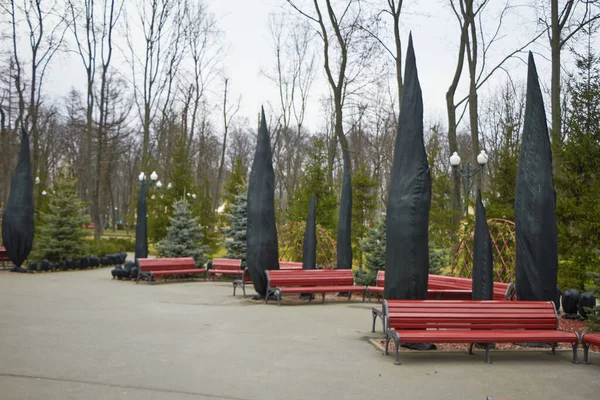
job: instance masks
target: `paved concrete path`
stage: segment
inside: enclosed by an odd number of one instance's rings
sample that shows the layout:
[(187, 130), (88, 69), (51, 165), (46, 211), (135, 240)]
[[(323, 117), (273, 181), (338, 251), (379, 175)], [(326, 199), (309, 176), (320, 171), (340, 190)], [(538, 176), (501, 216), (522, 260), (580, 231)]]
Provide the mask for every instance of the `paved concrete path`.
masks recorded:
[(256, 304), (231, 296), (231, 285), (223, 282), (192, 282), (150, 285), (110, 280), (110, 269), (39, 274), (0, 273), (0, 399), (112, 399), (362, 399), (466, 399), (483, 400), (488, 395), (509, 399), (597, 399), (600, 388), (600, 355), (591, 356), (592, 365), (572, 365), (569, 351), (553, 356), (546, 352), (500, 352), (492, 354), (493, 365), (483, 364), (483, 352), (470, 357), (465, 353), (411, 353), (403, 357), (404, 365), (394, 366), (392, 356), (383, 356), (366, 338), (380, 335), (370, 333), (370, 305), (357, 302), (283, 306)]

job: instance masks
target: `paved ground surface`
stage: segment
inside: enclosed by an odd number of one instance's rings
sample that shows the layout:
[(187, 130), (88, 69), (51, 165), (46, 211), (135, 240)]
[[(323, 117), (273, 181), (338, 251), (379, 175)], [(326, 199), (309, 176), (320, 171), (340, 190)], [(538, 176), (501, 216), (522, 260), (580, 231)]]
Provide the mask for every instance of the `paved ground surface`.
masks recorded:
[(412, 353), (404, 356), (402, 366), (394, 366), (392, 356), (383, 356), (366, 338), (380, 335), (370, 333), (370, 305), (358, 302), (283, 306), (256, 304), (232, 296), (230, 283), (192, 282), (151, 285), (111, 281), (109, 269), (41, 274), (0, 274), (0, 399), (15, 399), (304, 399), (485, 399), (487, 395), (508, 399), (597, 399), (600, 388), (600, 355), (591, 356), (592, 366), (570, 364), (570, 351), (553, 356), (546, 352), (493, 352), (493, 365), (485, 365), (482, 352), (472, 356), (462, 353)]

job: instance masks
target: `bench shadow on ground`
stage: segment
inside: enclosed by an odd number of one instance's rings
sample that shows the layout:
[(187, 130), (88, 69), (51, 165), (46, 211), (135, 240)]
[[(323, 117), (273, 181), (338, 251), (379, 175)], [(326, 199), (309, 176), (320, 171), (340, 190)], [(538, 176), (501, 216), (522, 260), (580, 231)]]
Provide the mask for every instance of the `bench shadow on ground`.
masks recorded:
[[(464, 350), (448, 351), (433, 350), (423, 351), (402, 349), (400, 353), (401, 366), (435, 366), (439, 364), (444, 365), (467, 365), (480, 364), (485, 367), (499, 365), (521, 366), (528, 365), (546, 365), (551, 362), (570, 365), (582, 368), (590, 367), (595, 368), (600, 368), (600, 354), (590, 352), (590, 360), (588, 364), (572, 364), (572, 350), (557, 350), (555, 355), (549, 350), (540, 349), (536, 350), (490, 350), (492, 364), (485, 364), (485, 351), (474, 349), (474, 354), (469, 356), (467, 344)], [(362, 338), (381, 356), (382, 362), (395, 363), (395, 351), (390, 351), (388, 355), (384, 355), (384, 347), (377, 342), (383, 338), (379, 336), (366, 336)], [(578, 353), (579, 361), (583, 360), (583, 352), (580, 346)]]

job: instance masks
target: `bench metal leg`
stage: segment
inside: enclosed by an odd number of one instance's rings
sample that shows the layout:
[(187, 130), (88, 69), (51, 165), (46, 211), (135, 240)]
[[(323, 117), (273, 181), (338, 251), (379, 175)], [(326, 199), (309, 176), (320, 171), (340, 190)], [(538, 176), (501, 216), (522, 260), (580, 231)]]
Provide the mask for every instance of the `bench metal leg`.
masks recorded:
[[(572, 362), (576, 364), (579, 364), (577, 350), (578, 346), (578, 342), (572, 344), (573, 352), (573, 358)], [(587, 358), (584, 356), (585, 361), (583, 362), (587, 362)], [(585, 350), (584, 351), (585, 353)]]
[(233, 296), (235, 297), (237, 285), (238, 284), (234, 281), (233, 283), (232, 281), (233, 289)]
[(372, 332), (375, 332), (375, 328), (376, 320), (378, 315), (377, 314), (373, 309), (372, 311), (373, 322), (372, 327)]
[(242, 284), (243, 296), (246, 297), (245, 286), (245, 281), (242, 281)]
[(469, 347), (469, 355), (474, 355), (473, 351), (474, 343), (471, 343)]
[(583, 364), (588, 364), (588, 357), (589, 349), (590, 345), (585, 343), (582, 343), (583, 347)]
[[(388, 334), (388, 338), (387, 341), (389, 341), (389, 337), (391, 336), (393, 338), (395, 346), (395, 352), (396, 358), (394, 364), (397, 365), (401, 365), (401, 363), (399, 357), (400, 338), (396, 332), (392, 332), (391, 334)], [(387, 350), (387, 345), (386, 347), (386, 352)]]
[(325, 302), (325, 293), (322, 293), (322, 304), (326, 303)]
[(555, 343), (553, 343), (552, 346), (551, 353), (555, 355), (556, 355), (556, 348), (557, 344)]
[(486, 343), (485, 348), (486, 352), (485, 361), (486, 364), (492, 364), (490, 357), (489, 351), (490, 347), (489, 343)]
[(276, 290), (277, 304), (279, 306), (280, 306), (281, 298), (282, 294), (280, 290)]
[(351, 300), (352, 293), (350, 292), (348, 296), (348, 301), (352, 301)]

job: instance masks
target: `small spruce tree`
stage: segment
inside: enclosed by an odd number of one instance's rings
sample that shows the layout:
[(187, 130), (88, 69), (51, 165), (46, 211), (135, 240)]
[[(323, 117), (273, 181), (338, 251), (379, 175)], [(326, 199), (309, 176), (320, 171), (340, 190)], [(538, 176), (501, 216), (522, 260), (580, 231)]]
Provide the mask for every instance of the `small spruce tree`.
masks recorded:
[[(361, 285), (375, 285), (378, 271), (385, 270), (386, 256), (386, 223), (385, 216), (381, 216), (377, 221), (375, 226), (367, 232), (366, 236), (360, 243), (362, 252), (366, 253), (365, 269), (366, 267), (366, 274), (357, 277), (357, 283)], [(429, 271), (430, 274), (440, 274), (442, 270), (448, 263), (449, 256), (447, 251), (443, 250), (436, 250), (430, 247), (429, 252), (429, 262), (430, 266)]]
[(197, 267), (201, 267), (206, 261), (206, 255), (207, 247), (202, 242), (203, 237), (202, 228), (197, 221), (192, 215), (189, 205), (185, 199), (175, 201), (172, 207), (174, 216), (170, 218), (170, 224), (165, 237), (157, 246), (160, 257), (192, 257), (195, 261)]
[(365, 266), (366, 270), (366, 274), (363, 278), (364, 282), (360, 282), (360, 284), (375, 285), (376, 281), (377, 271), (385, 269), (386, 249), (386, 226), (385, 217), (380, 217), (373, 228), (369, 230), (364, 238), (360, 243), (361, 251), (366, 254)]
[(85, 204), (78, 198), (77, 179), (71, 176), (66, 166), (60, 171), (59, 175), (53, 185), (53, 190), (48, 190), (45, 201), (47, 211), (41, 211), (41, 222), (34, 246), (32, 257), (38, 259), (47, 259), (53, 262), (58, 262), (65, 258), (77, 259), (86, 256), (87, 251), (86, 234), (82, 227), (87, 221), (84, 215)]
[(246, 241), (247, 219), (247, 195), (245, 194), (235, 195), (235, 201), (231, 204), (230, 211), (226, 216), (229, 221), (229, 227), (223, 229), (224, 234), (228, 240), (224, 243), (227, 250), (227, 257), (232, 258), (246, 260)]
[[(586, 321), (586, 327), (588, 332), (596, 332), (600, 333), (600, 306), (596, 305), (595, 307), (587, 309), (586, 310), (588, 317)], [(594, 272), (589, 272), (588, 274), (589, 278), (594, 282), (589, 288), (598, 300), (600, 297), (600, 273)]]

